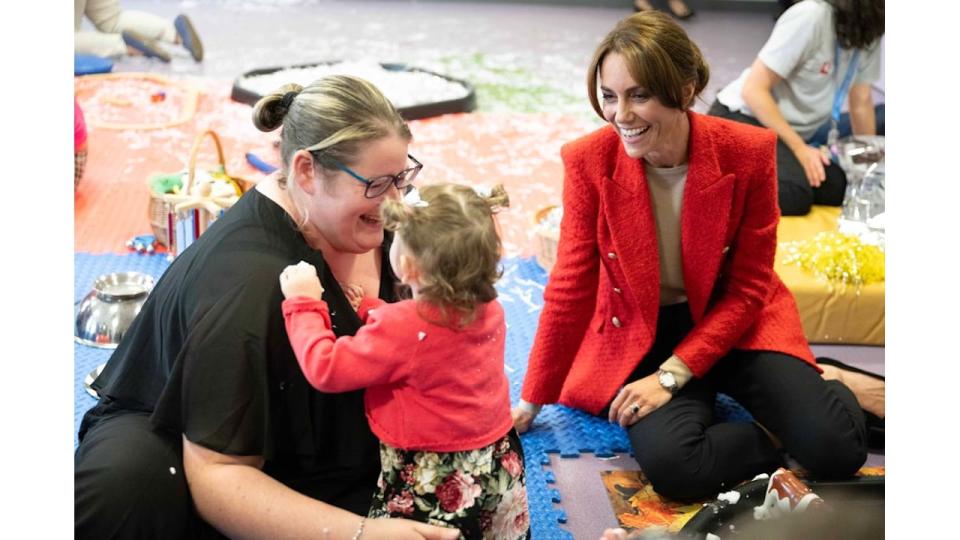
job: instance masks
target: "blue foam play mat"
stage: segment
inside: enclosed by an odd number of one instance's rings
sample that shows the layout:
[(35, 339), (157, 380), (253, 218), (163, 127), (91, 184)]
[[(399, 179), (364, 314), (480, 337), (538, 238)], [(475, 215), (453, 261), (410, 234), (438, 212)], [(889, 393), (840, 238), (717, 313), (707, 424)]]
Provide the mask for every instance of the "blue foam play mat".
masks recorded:
[(81, 54), (75, 54), (75, 61), (74, 65), (75, 71), (75, 76), (87, 75), (105, 73), (112, 71), (113, 65), (113, 61), (108, 58), (93, 55)]

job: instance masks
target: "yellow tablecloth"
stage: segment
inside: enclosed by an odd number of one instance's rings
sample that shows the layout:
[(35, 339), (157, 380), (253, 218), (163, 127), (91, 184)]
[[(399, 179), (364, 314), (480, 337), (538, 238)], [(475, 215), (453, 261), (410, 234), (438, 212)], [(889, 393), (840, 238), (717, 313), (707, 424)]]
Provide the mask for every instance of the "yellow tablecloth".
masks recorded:
[[(795, 296), (806, 337), (812, 343), (883, 345), (885, 341), (885, 283), (873, 283), (860, 287), (859, 293), (856, 286), (837, 284), (829, 285), (796, 266), (782, 263), (785, 253), (778, 249), (775, 261), (775, 270)], [(800, 217), (782, 217), (778, 229), (778, 243), (810, 239), (818, 233), (836, 230), (840, 207), (815, 206), (808, 215)]]

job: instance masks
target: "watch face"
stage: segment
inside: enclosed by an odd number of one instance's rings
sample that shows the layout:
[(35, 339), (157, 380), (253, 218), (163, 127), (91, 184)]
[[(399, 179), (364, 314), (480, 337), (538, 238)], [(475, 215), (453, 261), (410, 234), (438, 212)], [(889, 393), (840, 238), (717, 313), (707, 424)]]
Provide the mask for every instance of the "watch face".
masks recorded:
[(661, 385), (670, 390), (676, 389), (677, 383), (674, 375), (670, 372), (665, 371), (660, 373), (659, 378)]

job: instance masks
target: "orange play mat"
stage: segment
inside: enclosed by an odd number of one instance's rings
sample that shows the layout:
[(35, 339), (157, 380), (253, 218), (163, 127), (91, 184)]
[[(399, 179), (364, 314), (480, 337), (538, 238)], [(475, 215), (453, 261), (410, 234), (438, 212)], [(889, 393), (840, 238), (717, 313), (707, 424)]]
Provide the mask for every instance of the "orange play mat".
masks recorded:
[[(75, 251), (91, 253), (126, 253), (125, 243), (135, 235), (150, 234), (148, 180), (156, 173), (167, 174), (184, 170), (195, 135), (208, 128), (216, 131), (223, 144), (228, 169), (232, 174), (256, 181), (264, 176), (245, 161), (247, 151), (276, 166), (280, 154), (273, 144), (279, 137), (278, 132), (262, 133), (251, 124), (252, 107), (229, 100), (232, 82), (193, 78), (172, 80), (132, 73), (129, 77), (82, 78), (75, 80), (76, 95), (89, 126), (87, 168), (75, 194)], [(530, 216), (543, 206), (559, 203), (563, 173), (559, 152), (561, 145), (596, 128), (598, 124), (582, 117), (547, 114), (470, 113), (449, 115), (410, 122), (414, 140), (409, 151), (425, 164), (418, 183), (451, 182), (490, 185), (503, 182), (511, 198), (511, 207), (500, 214), (506, 256), (529, 256), (536, 252), (536, 239), (530, 225)], [(217, 163), (212, 147), (201, 152), (198, 163)], [(184, 121), (192, 89), (198, 94), (195, 111)], [(163, 91), (163, 101), (150, 98)]]

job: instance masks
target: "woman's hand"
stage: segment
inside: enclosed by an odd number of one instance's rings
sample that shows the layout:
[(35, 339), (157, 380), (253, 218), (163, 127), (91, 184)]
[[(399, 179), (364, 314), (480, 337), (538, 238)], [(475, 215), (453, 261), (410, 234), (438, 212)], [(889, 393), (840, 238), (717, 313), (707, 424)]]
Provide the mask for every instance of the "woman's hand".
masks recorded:
[(830, 163), (829, 157), (824, 155), (819, 149), (809, 146), (787, 121), (772, 94), (772, 89), (785, 79), (765, 64), (759, 55), (751, 66), (741, 92), (742, 97), (754, 116), (762, 125), (771, 129), (777, 134), (779, 140), (788, 146), (796, 157), (801, 166), (810, 185), (818, 188), (825, 179), (824, 166)]
[(599, 540), (626, 540), (630, 537), (625, 529), (619, 528), (609, 528), (604, 531), (603, 535)]
[(820, 186), (826, 178), (825, 166), (830, 164), (830, 158), (819, 149), (806, 144), (803, 144), (793, 151), (797, 159), (803, 168), (807, 179), (811, 186), (815, 188)]
[(529, 429), (536, 415), (519, 407), (513, 407), (511, 410), (511, 415), (513, 420), (514, 426), (518, 433), (524, 433)]
[(404, 519), (392, 518), (367, 519), (362, 538), (385, 538), (403, 540), (457, 540), (460, 534), (458, 529), (438, 527)]
[(616, 421), (625, 428), (635, 423), (647, 415), (669, 402), (672, 397), (671, 393), (660, 385), (657, 374), (655, 373), (624, 386), (610, 405), (609, 419), (611, 422)]
[[(182, 436), (184, 472), (192, 498), (201, 517), (229, 537), (260, 538), (303, 538), (309, 536), (321, 538), (350, 538), (356, 531), (362, 517), (296, 492), (261, 471), (265, 461), (261, 456), (238, 456), (222, 454), (197, 444)], [(458, 529), (437, 527), (404, 519), (367, 519), (363, 523), (361, 538), (383, 538), (407, 540), (456, 540), (459, 536)], [(327, 534), (312, 534), (307, 531), (320, 531), (325, 529)]]
[(290, 298), (298, 296), (303, 296), (317, 300), (320, 300), (324, 290), (317, 274), (316, 268), (312, 265), (301, 260), (297, 265), (291, 265), (286, 267), (280, 275), (280, 283), (282, 292), (285, 298)]
[(347, 299), (354, 311), (357, 311), (363, 299), (364, 293), (362, 286), (353, 284), (345, 284), (341, 283), (341, 287)]

